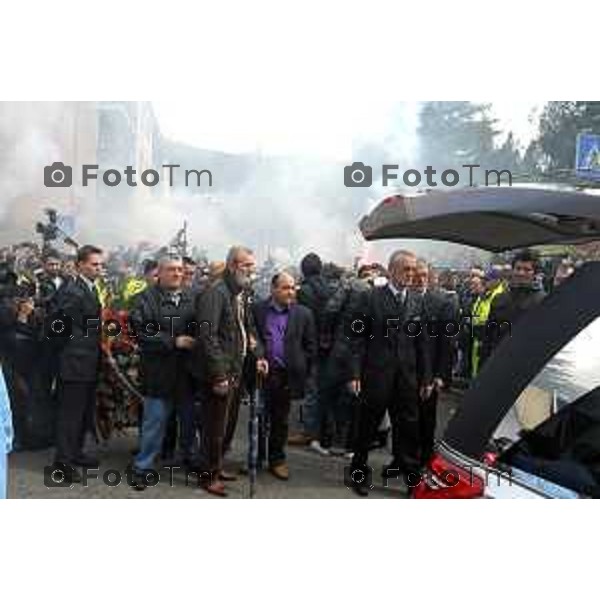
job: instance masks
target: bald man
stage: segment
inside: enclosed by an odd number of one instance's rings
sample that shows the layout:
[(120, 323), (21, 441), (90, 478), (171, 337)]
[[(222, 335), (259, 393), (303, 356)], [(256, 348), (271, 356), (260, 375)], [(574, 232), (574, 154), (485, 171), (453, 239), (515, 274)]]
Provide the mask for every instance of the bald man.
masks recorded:
[(371, 321), (373, 326), (371, 333), (367, 326), (348, 333), (352, 349), (350, 388), (360, 399), (353, 447), (354, 453), (349, 472), (358, 475), (347, 482), (348, 486), (361, 496), (367, 495), (369, 490), (367, 461), (371, 442), (386, 411), (389, 411), (394, 439), (392, 463), (384, 469), (384, 474), (390, 477), (415, 474), (420, 469), (419, 403), (431, 395), (431, 364), (425, 333), (413, 336), (406, 333), (404, 326), (410, 321), (420, 318), (422, 310), (422, 299), (415, 293), (414, 283), (417, 267), (417, 257), (411, 252), (400, 250), (391, 255), (388, 268), (390, 279), (386, 287), (374, 288), (365, 294), (359, 304), (354, 323)]
[(264, 348), (269, 367), (264, 390), (266, 411), (270, 422), (268, 446), (268, 458), (270, 471), (278, 479), (285, 480), (289, 479), (289, 469), (286, 460), (285, 446), (287, 441), (290, 400), (303, 398), (307, 377), (315, 363), (317, 347), (315, 322), (311, 309), (296, 303), (296, 281), (289, 273), (281, 272), (272, 277), (270, 298), (253, 306), (257, 333)]

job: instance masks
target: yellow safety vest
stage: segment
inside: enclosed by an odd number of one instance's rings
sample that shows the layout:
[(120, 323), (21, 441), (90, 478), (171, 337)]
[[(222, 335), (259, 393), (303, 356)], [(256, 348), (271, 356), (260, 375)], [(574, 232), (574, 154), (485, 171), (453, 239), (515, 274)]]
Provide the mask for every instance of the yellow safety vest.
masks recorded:
[[(505, 292), (506, 286), (504, 282), (500, 282), (495, 288), (482, 297), (479, 297), (474, 303), (472, 311), (472, 322), (473, 326), (484, 326), (488, 321), (491, 310), (491, 305), (495, 298)], [(478, 339), (474, 338), (472, 342), (472, 368), (471, 372), (472, 378), (476, 376), (479, 370), (481, 343)]]

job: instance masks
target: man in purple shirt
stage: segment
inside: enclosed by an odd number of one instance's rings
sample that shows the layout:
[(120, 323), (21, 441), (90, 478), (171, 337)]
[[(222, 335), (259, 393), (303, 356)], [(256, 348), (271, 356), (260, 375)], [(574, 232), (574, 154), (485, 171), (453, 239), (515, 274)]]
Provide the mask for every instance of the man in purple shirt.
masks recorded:
[(285, 446), (287, 442), (289, 416), (291, 400), (302, 398), (307, 377), (314, 363), (317, 345), (314, 318), (309, 308), (296, 304), (296, 282), (290, 274), (283, 272), (274, 275), (271, 284), (271, 298), (253, 306), (257, 332), (264, 347), (269, 367), (264, 389), (266, 409), (270, 423), (268, 450), (268, 460), (271, 473), (278, 478), (286, 481), (289, 477), (289, 469), (286, 461)]

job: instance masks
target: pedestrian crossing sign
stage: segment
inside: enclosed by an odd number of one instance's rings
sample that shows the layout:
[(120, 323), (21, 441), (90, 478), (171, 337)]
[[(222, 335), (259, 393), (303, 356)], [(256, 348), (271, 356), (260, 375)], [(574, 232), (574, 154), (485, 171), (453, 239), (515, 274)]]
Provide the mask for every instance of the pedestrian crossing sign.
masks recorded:
[(581, 133), (577, 135), (576, 158), (576, 174), (580, 177), (584, 177), (590, 179), (600, 180), (600, 135), (589, 133)]

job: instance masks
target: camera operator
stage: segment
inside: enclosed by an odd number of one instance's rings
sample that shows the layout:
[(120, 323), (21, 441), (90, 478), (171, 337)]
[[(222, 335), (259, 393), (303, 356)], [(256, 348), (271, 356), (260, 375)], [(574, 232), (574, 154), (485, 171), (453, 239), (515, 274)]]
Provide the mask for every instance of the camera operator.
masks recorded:
[(62, 272), (62, 266), (59, 253), (54, 250), (48, 250), (44, 256), (43, 269), (42, 273), (38, 276), (38, 303), (44, 310), (46, 314), (50, 314), (53, 310), (53, 304), (56, 298), (56, 295), (66, 282), (67, 278)]

